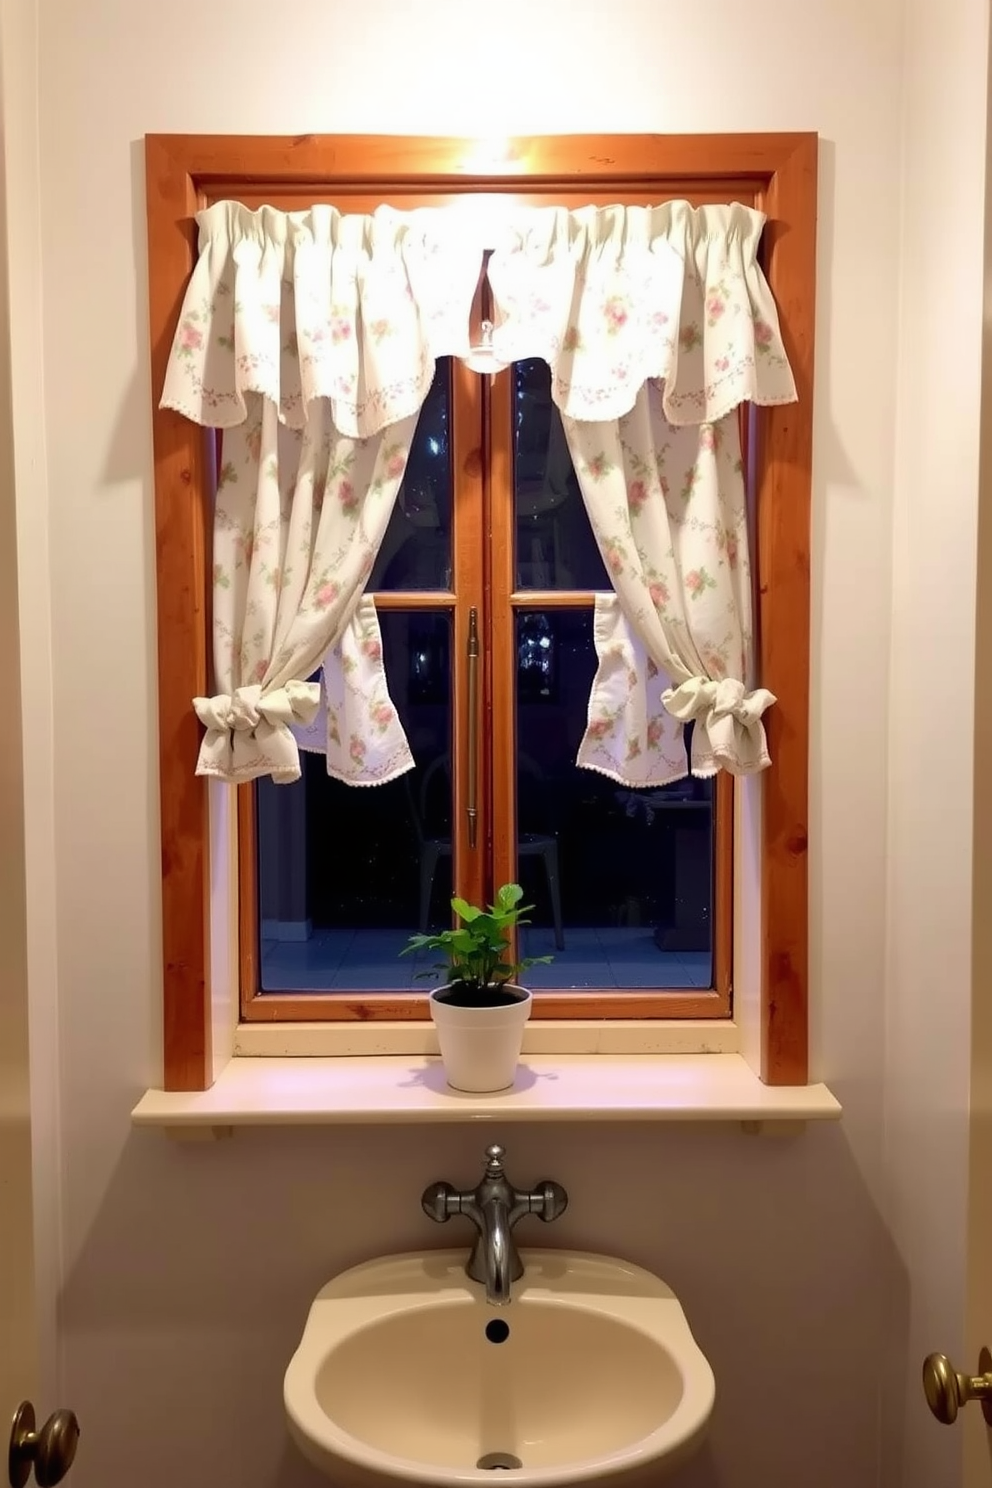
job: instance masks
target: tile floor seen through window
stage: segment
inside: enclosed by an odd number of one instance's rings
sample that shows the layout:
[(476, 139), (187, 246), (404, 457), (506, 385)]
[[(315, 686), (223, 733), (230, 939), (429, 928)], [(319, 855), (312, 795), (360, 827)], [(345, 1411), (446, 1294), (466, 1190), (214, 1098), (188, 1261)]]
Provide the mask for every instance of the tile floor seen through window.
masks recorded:
[[(711, 957), (708, 951), (676, 952), (659, 950), (650, 927), (565, 927), (565, 950), (556, 952), (551, 929), (533, 928), (523, 931), (523, 955), (554, 955), (552, 964), (530, 967), (524, 981), (532, 990), (600, 988), (705, 988), (711, 985)], [(262, 985), (264, 992), (374, 990), (429, 991), (438, 981), (419, 977), (437, 958), (434, 952), (399, 957), (410, 933), (400, 929), (315, 929), (306, 941), (262, 940)]]

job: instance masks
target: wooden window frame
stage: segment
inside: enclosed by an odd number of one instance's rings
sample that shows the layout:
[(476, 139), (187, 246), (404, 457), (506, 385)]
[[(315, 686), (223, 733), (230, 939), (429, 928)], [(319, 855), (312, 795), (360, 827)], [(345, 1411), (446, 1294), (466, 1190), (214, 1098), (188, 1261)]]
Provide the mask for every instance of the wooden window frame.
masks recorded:
[[(377, 610), (446, 612), (452, 620), (452, 720), (465, 719), (467, 706), (467, 619), (470, 606), (479, 613), (484, 673), (481, 691), (493, 747), (478, 750), (478, 847), (470, 848), (464, 794), (468, 770), (468, 731), (455, 729), (452, 814), (455, 891), (473, 903), (487, 902), (494, 887), (517, 876), (516, 713), (513, 629), (516, 613), (525, 609), (583, 609), (591, 616), (595, 599), (593, 591), (519, 590), (513, 581), (515, 563), (511, 376), (484, 379), (456, 360), (451, 376), (452, 582), (449, 590), (380, 591), (374, 595)], [(728, 1018), (732, 1006), (734, 782), (723, 772), (715, 780), (714, 885), (711, 987), (542, 989), (531, 1014), (536, 1021), (575, 1019), (657, 1020)], [(238, 916), (240, 1017), (244, 1023), (426, 1021), (430, 1017), (427, 992), (338, 988), (333, 991), (263, 990), (259, 960), (260, 924), (256, 794), (254, 783), (238, 787)], [(376, 206), (374, 196), (361, 210)]]
[(481, 141), (377, 136), (284, 137), (151, 135), (145, 141), (158, 597), (160, 794), (162, 843), (165, 1088), (173, 1090), (206, 1090), (212, 1081), (210, 957), (210, 837), (207, 783), (193, 773), (202, 733), (190, 700), (209, 691), (209, 567), (213, 433), (157, 405), (186, 286), (197, 256), (194, 214), (213, 201), (232, 196), (253, 206), (277, 196), (302, 206), (324, 198), (359, 209), (362, 197), (416, 194), (422, 204), (456, 193), (548, 189), (550, 197), (573, 188), (587, 202), (636, 197), (750, 201), (768, 217), (762, 244), (764, 270), (778, 306), (784, 340), (800, 396), (796, 404), (760, 410), (749, 452), (757, 510), (757, 635), (760, 679), (779, 700), (764, 718), (774, 765), (761, 779), (761, 1078), (768, 1084), (803, 1084), (807, 1078), (808, 914), (808, 811), (810, 535), (817, 161), (816, 134), (688, 136), (565, 136), (510, 140), (496, 153)]

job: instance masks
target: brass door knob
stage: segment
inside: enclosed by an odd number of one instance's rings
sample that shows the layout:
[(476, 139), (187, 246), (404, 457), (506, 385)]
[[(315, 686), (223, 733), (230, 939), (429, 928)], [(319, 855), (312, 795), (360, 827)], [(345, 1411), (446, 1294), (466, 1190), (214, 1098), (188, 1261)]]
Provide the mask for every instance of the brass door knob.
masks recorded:
[(38, 1488), (54, 1488), (68, 1472), (74, 1459), (80, 1433), (76, 1416), (70, 1410), (56, 1410), (37, 1431), (34, 1407), (29, 1401), (23, 1401), (13, 1417), (8, 1456), (8, 1477), (11, 1488), (25, 1488), (33, 1467)]
[(923, 1365), (923, 1385), (928, 1405), (936, 1418), (944, 1424), (951, 1424), (955, 1421), (960, 1407), (972, 1400), (979, 1400), (987, 1424), (992, 1425), (992, 1355), (987, 1347), (982, 1347), (979, 1358), (979, 1374), (974, 1377), (955, 1371), (945, 1354), (935, 1353), (928, 1356)]

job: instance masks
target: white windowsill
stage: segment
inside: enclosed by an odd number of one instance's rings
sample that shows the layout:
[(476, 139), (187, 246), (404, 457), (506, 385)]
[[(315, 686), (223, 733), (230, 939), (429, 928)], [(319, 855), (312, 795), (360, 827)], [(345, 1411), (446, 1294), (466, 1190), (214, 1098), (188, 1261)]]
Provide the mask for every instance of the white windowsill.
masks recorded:
[(465, 1094), (447, 1088), (439, 1059), (417, 1054), (349, 1057), (233, 1057), (208, 1091), (193, 1093), (148, 1090), (132, 1113), (133, 1124), (171, 1129), (177, 1134), (216, 1134), (246, 1126), (494, 1121), (737, 1121), (751, 1126), (839, 1119), (842, 1107), (824, 1084), (779, 1088), (763, 1084), (740, 1053), (597, 1055), (524, 1054), (514, 1088), (488, 1096)]

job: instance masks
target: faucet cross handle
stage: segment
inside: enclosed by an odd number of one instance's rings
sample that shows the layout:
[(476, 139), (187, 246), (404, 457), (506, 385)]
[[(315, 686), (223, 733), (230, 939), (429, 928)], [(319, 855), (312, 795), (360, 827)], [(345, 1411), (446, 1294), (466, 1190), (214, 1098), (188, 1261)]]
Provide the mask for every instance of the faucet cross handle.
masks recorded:
[(552, 1180), (541, 1180), (532, 1192), (524, 1196), (527, 1202), (529, 1212), (535, 1214), (545, 1222), (550, 1222), (558, 1218), (567, 1209), (568, 1199), (567, 1193), (563, 1186)]
[(462, 1206), (465, 1199), (470, 1199), (470, 1195), (461, 1195), (447, 1182), (437, 1182), (427, 1187), (422, 1196), (421, 1202), (424, 1212), (437, 1223), (446, 1223), (452, 1216), (463, 1212)]

